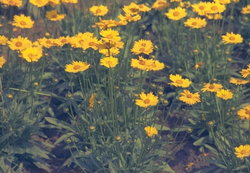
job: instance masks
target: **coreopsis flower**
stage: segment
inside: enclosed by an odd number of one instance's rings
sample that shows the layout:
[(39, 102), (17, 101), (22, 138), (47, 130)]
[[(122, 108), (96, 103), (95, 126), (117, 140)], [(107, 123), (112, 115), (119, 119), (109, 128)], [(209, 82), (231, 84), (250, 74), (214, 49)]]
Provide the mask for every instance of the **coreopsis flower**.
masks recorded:
[(117, 42), (106, 42), (103, 40), (102, 40), (98, 42), (99, 43), (95, 45), (99, 48), (97, 49), (105, 49), (118, 48), (122, 49), (124, 45), (125, 44), (121, 41)]
[(58, 5), (62, 4), (61, 3), (61, 1), (59, 0), (49, 0), (48, 5), (49, 5), (54, 8)]
[(90, 38), (85, 40), (82, 45), (82, 49), (85, 50), (89, 48), (91, 48), (95, 50), (99, 49), (98, 48), (97, 45), (99, 42), (97, 38), (95, 37), (90, 37)]
[(119, 54), (120, 52), (118, 48), (114, 47), (113, 47), (109, 49), (101, 49), (100, 48), (99, 53), (106, 55), (104, 56), (115, 56)]
[(152, 137), (153, 135), (157, 135), (158, 134), (158, 130), (154, 127), (146, 126), (144, 129), (147, 135), (147, 136)]
[(90, 109), (94, 108), (94, 102), (96, 94), (97, 93), (93, 93), (90, 98), (89, 101), (89, 107)]
[(250, 120), (250, 105), (248, 105), (238, 111), (237, 114), (240, 119), (243, 119)]
[(21, 54), (22, 58), (23, 58), (29, 62), (37, 62), (43, 55), (43, 51), (41, 46), (37, 46), (39, 47), (29, 47), (24, 50), (21, 51)]
[(249, 157), (250, 155), (250, 145), (240, 145), (239, 147), (235, 147), (235, 153), (236, 157), (242, 159), (246, 157)]
[(106, 30), (102, 30), (100, 33), (100, 34), (102, 37), (101, 39), (106, 42), (117, 42), (121, 41), (121, 36), (120, 38), (119, 33), (117, 30), (113, 30), (110, 29)]
[(26, 16), (22, 14), (20, 16), (16, 15), (14, 16), (14, 20), (12, 24), (13, 25), (17, 27), (19, 27), (23, 29), (24, 28), (32, 28), (34, 23), (34, 20), (33, 22), (30, 16)]
[(153, 52), (153, 42), (152, 44), (151, 40), (144, 40), (142, 39), (138, 41), (135, 41), (132, 49), (131, 50), (132, 53), (136, 55), (140, 54), (141, 53), (148, 55)]
[(207, 23), (205, 19), (202, 19), (198, 17), (194, 18), (190, 18), (186, 20), (188, 21), (184, 22), (184, 25), (187, 27), (194, 28), (192, 29), (196, 28), (196, 29), (205, 27)]
[(140, 12), (147, 12), (151, 10), (150, 8), (143, 4), (140, 4), (138, 5)]
[(7, 41), (8, 41), (8, 38), (6, 36), (2, 35), (0, 35), (0, 45), (6, 45)]
[(87, 32), (83, 33), (79, 33), (76, 35), (72, 37), (71, 37), (70, 41), (70, 45), (75, 48), (83, 48), (84, 45), (86, 41), (92, 38), (93, 38), (93, 33)]
[(174, 9), (169, 9), (168, 13), (165, 13), (165, 14), (169, 19), (174, 20), (179, 20), (185, 17), (186, 17), (187, 13), (186, 14), (186, 9), (179, 7), (178, 7)]
[(156, 10), (163, 10), (169, 6), (170, 4), (165, 0), (156, 0), (156, 3), (155, 1), (153, 5), (154, 6), (150, 7)]
[(158, 60), (154, 60), (152, 64), (146, 68), (150, 69), (148, 70), (151, 71), (157, 71), (161, 70), (165, 67), (164, 63), (159, 62)]
[(52, 21), (60, 21), (65, 18), (66, 15), (64, 14), (59, 14), (58, 15), (57, 10), (53, 10), (49, 11), (46, 11), (46, 18), (47, 18)]
[(143, 91), (140, 95), (140, 98), (135, 100), (135, 104), (141, 107), (148, 108), (146, 107), (152, 106), (156, 106), (159, 100), (158, 101), (158, 96), (156, 96), (151, 92), (147, 94), (146, 95)]
[(243, 69), (240, 71), (241, 75), (245, 78), (250, 77), (250, 64), (248, 64), (248, 68), (247, 69)]
[(104, 29), (109, 29), (113, 27), (124, 25), (127, 25), (127, 21), (122, 21), (108, 20), (102, 20), (99, 16), (99, 22), (95, 23), (94, 27), (95, 26), (99, 26), (98, 27), (103, 30)]
[(204, 16), (206, 15), (206, 11), (205, 11), (207, 3), (205, 2), (200, 1), (198, 4), (193, 4), (192, 6), (192, 10), (197, 13), (199, 14), (197, 15)]
[(250, 14), (250, 5), (245, 6), (247, 7), (242, 7), (241, 13), (244, 14)]
[(225, 5), (218, 3), (212, 2), (208, 2), (205, 9), (206, 13), (213, 14), (221, 13), (225, 11), (226, 9)]
[(188, 1), (184, 2), (179, 2), (179, 6), (183, 8), (189, 8), (191, 5), (192, 4)]
[(189, 92), (191, 91), (185, 90), (181, 93), (180, 92), (181, 97), (180, 95), (179, 100), (189, 105), (193, 105), (199, 102), (201, 102), (200, 100), (200, 96), (198, 92), (194, 93)]
[(49, 0), (29, 0), (30, 3), (38, 7), (43, 7), (49, 3)]
[(180, 87), (185, 88), (189, 87), (192, 82), (188, 79), (184, 79), (178, 74), (174, 75), (170, 74), (170, 79), (172, 82), (168, 84), (173, 85), (176, 87)]
[(108, 68), (112, 68), (116, 66), (118, 63), (118, 58), (117, 58), (110, 56), (109, 57), (105, 57), (100, 60), (100, 65), (104, 66)]
[(28, 39), (27, 37), (23, 37), (19, 36), (16, 38), (11, 38), (10, 41), (7, 41), (8, 45), (11, 50), (23, 50), (31, 46), (32, 44), (33, 43), (29, 40)]
[(135, 59), (131, 59), (131, 66), (134, 68), (136, 68), (140, 70), (144, 70), (149, 71), (149, 68), (148, 68), (152, 63), (153, 65), (154, 60), (150, 59), (145, 59), (141, 56), (139, 56), (139, 60)]
[(5, 58), (2, 56), (0, 58), (0, 68), (2, 68), (2, 67), (6, 62)]
[(227, 31), (226, 35), (223, 35), (222, 37), (224, 45), (225, 44), (235, 44), (242, 43), (243, 41), (243, 39), (240, 34), (234, 34), (233, 32), (229, 33)]
[(232, 77), (231, 77), (229, 82), (236, 85), (243, 85), (250, 82), (249, 81), (249, 80), (236, 79)]
[(218, 91), (217, 90), (216, 96), (223, 99), (224, 100), (232, 99), (233, 97), (233, 93), (228, 89), (226, 90), (222, 89)]
[(55, 39), (49, 39), (44, 37), (39, 39), (38, 40), (39, 44), (44, 47), (49, 48), (53, 46), (54, 46), (58, 45), (55, 43)]
[(207, 83), (203, 85), (205, 86), (200, 90), (203, 92), (207, 91), (210, 92), (216, 92), (223, 88), (224, 87), (220, 84), (212, 83), (214, 84)]
[(141, 19), (141, 16), (139, 14), (134, 16), (133, 16), (130, 14), (125, 14), (125, 16), (124, 16), (120, 14), (118, 17), (121, 21), (132, 22), (133, 20), (133, 22), (137, 21)]
[(95, 16), (103, 16), (107, 14), (109, 10), (108, 10), (107, 6), (100, 5), (98, 6), (93, 6), (88, 10)]
[(214, 0), (215, 3), (218, 3), (226, 5), (231, 3), (231, 0)]
[(22, 0), (0, 0), (1, 3), (6, 5), (11, 6), (21, 7), (22, 5)]
[(139, 14), (140, 10), (137, 4), (136, 4), (132, 2), (133, 3), (131, 3), (128, 5), (124, 5), (123, 10), (125, 14), (135, 15)]
[(67, 36), (66, 37), (62, 36), (56, 39), (54, 39), (54, 43), (59, 46), (62, 47), (66, 44), (69, 44), (70, 43), (71, 37)]
[(86, 62), (78, 61), (74, 61), (70, 64), (67, 64), (65, 67), (65, 71), (71, 73), (76, 73), (86, 71), (90, 66), (91, 65)]
[(79, 1), (77, 0), (62, 0), (62, 3), (70, 3), (75, 4)]

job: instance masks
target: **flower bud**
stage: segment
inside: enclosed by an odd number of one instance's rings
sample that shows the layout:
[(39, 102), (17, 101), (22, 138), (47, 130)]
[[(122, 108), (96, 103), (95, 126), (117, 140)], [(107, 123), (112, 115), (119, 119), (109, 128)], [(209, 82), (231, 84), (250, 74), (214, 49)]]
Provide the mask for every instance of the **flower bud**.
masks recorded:
[(89, 129), (90, 131), (94, 132), (95, 130), (95, 126), (90, 126)]

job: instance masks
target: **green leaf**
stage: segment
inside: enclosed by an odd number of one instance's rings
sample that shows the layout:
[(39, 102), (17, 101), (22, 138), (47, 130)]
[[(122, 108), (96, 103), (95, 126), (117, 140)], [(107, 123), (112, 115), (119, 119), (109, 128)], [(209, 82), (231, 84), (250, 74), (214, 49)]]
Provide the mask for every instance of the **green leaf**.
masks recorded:
[(14, 132), (10, 132), (4, 135), (5, 136), (0, 137), (0, 144), (12, 135), (14, 134)]
[(161, 171), (165, 171), (169, 173), (175, 173), (175, 171), (171, 169), (171, 168), (168, 164), (164, 164), (164, 165), (159, 166), (159, 168)]
[(165, 130), (167, 131), (171, 129), (170, 128), (164, 125), (162, 126), (159, 124), (155, 124), (155, 128), (158, 130), (162, 130), (160, 129)]
[(167, 77), (163, 76), (165, 77), (159, 77), (156, 79), (154, 79), (154, 82), (162, 82), (167, 83), (167, 79), (168, 81)]
[(63, 121), (53, 118), (49, 117), (45, 117), (45, 121), (46, 120), (50, 123), (57, 126), (57, 128), (61, 129), (62, 128), (66, 129), (72, 132), (76, 133), (76, 132), (71, 126), (71, 125)]
[(53, 72), (44, 72), (42, 75), (42, 79), (48, 79), (53, 78)]
[(193, 143), (193, 145), (198, 146), (202, 145), (204, 139), (206, 139), (206, 137), (203, 137), (199, 139)]
[(74, 135), (74, 133), (68, 133), (63, 135), (54, 143), (55, 145), (65, 140)]

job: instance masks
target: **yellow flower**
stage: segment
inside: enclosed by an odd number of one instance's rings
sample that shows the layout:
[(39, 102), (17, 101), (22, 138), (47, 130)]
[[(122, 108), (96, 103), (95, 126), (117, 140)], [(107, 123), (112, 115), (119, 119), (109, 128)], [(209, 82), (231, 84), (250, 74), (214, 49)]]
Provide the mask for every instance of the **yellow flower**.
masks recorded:
[(168, 1), (165, 0), (155, 0), (157, 1), (153, 4), (152, 8), (156, 10), (163, 10), (169, 6), (170, 4), (166, 2)]
[(236, 79), (231, 77), (229, 82), (236, 85), (243, 85), (247, 83), (249, 83), (249, 81), (247, 80)]
[(212, 2), (208, 2), (205, 9), (206, 13), (213, 14), (221, 13), (225, 11), (226, 8), (225, 5), (218, 3)]
[(168, 13), (165, 13), (165, 14), (169, 19), (174, 20), (179, 20), (185, 17), (186, 17), (187, 13), (186, 14), (186, 9), (179, 7), (178, 7), (174, 9), (169, 9)]
[(119, 32), (115, 30), (107, 29), (109, 30), (102, 30), (100, 33), (100, 34), (103, 38), (101, 39), (104, 40), (106, 42), (116, 42), (121, 41), (121, 37), (119, 36)]
[(192, 10), (197, 13), (199, 14), (197, 15), (204, 16), (206, 13), (205, 9), (207, 4), (208, 3), (200, 1), (198, 4), (193, 4), (192, 6)]
[(95, 16), (103, 16), (107, 14), (108, 13), (108, 9), (107, 6), (100, 5), (98, 6), (93, 6), (88, 10)]
[(148, 55), (153, 52), (153, 45), (151, 41), (152, 40), (144, 40), (142, 39), (138, 41), (135, 41), (132, 49), (131, 50), (132, 53), (136, 55), (142, 53)]
[(22, 0), (0, 0), (0, 2), (6, 5), (20, 7), (22, 6)]
[(202, 19), (198, 17), (194, 18), (190, 18), (186, 20), (188, 21), (184, 22), (184, 25), (187, 27), (194, 28), (198, 28), (196, 29), (201, 28), (202, 28), (206, 26), (207, 23), (205, 19)]
[(227, 90), (222, 89), (218, 91), (217, 90), (216, 96), (223, 99), (224, 100), (232, 99), (233, 97), (233, 93), (231, 91), (227, 89)]
[(44, 37), (39, 39), (38, 40), (38, 41), (40, 45), (45, 47), (48, 48), (53, 47), (51, 46), (55, 46), (58, 44), (55, 43), (55, 39), (48, 39)]
[(20, 16), (16, 15), (14, 16), (14, 20), (12, 24), (13, 25), (17, 27), (19, 27), (23, 29), (24, 28), (32, 28), (34, 23), (34, 21), (32, 21), (30, 16), (24, 16), (22, 13)]
[(140, 12), (147, 12), (151, 10), (150, 8), (143, 4), (140, 4), (138, 5)]
[(140, 99), (136, 99), (135, 102), (136, 102), (135, 104), (141, 107), (142, 107), (146, 108), (150, 106), (154, 106), (157, 105), (157, 104), (159, 100), (158, 101), (158, 96), (156, 96), (151, 92), (147, 94), (146, 95), (143, 91), (140, 95)]
[(99, 49), (98, 48), (96, 45), (99, 43), (98, 39), (96, 37), (91, 37), (87, 39), (83, 42), (82, 47), (82, 49), (87, 50), (85, 49), (91, 48), (95, 50)]
[(214, 84), (206, 83), (202, 89), (200, 90), (203, 92), (207, 91), (210, 92), (216, 92), (220, 90), (220, 89), (224, 87), (220, 84), (212, 83)]
[(144, 129), (147, 135), (147, 136), (152, 137), (153, 135), (157, 135), (158, 134), (158, 130), (154, 127), (146, 126)]
[(0, 68), (2, 68), (2, 67), (6, 62), (5, 58), (2, 56), (0, 58)]
[(250, 155), (250, 145), (240, 145), (239, 147), (235, 147), (235, 154), (237, 158), (243, 159), (245, 157), (249, 157)]
[(189, 87), (192, 82), (188, 79), (182, 79), (182, 77), (178, 74), (174, 75), (170, 74), (170, 79), (172, 82), (168, 84), (173, 85), (176, 87), (181, 87), (185, 88)]
[(245, 6), (247, 7), (242, 7), (242, 9), (241, 13), (244, 14), (250, 14), (250, 5)]
[(8, 40), (8, 38), (3, 35), (0, 35), (0, 45), (6, 45), (6, 44)]
[(108, 68), (112, 68), (116, 66), (118, 63), (118, 58), (117, 58), (110, 56), (111, 57), (106, 57), (101, 59), (100, 61), (100, 65), (104, 66)]
[(240, 72), (244, 78), (250, 77), (250, 64), (249, 64), (247, 69), (242, 69)]
[(131, 59), (131, 65), (133, 68), (137, 68), (141, 70), (145, 70), (148, 71), (149, 69), (148, 67), (152, 64), (153, 64), (154, 61), (151, 59), (145, 59), (141, 56), (139, 56), (139, 60), (135, 59)]
[(238, 111), (237, 114), (240, 119), (245, 119), (250, 120), (250, 105), (248, 105)]
[(108, 20), (102, 20), (99, 16), (99, 22), (95, 23), (94, 27), (95, 26), (99, 26), (98, 27), (103, 30), (104, 29), (109, 28), (107, 29), (114, 27), (122, 25), (126, 25), (127, 23), (127, 21), (122, 21)]
[(23, 37), (19, 36), (16, 38), (11, 38), (10, 41), (7, 42), (10, 49), (13, 50), (23, 50), (31, 46), (32, 44), (33, 43), (29, 40), (28, 39), (27, 37)]
[(158, 60), (154, 60), (152, 64), (151, 65), (147, 67), (149, 71), (153, 70), (151, 71), (157, 71), (161, 70), (165, 67), (164, 63), (159, 62)]
[(70, 42), (71, 46), (75, 48), (82, 48), (87, 40), (91, 39), (92, 37), (93, 39), (93, 33), (87, 32), (83, 33), (79, 33), (76, 35), (72, 37), (71, 36)]
[(224, 35), (222, 36), (223, 42), (224, 44), (228, 44), (232, 43), (233, 44), (242, 43), (243, 41), (243, 39), (240, 34), (234, 34), (233, 32), (229, 33), (227, 31), (226, 35)]
[(71, 3), (75, 4), (79, 1), (77, 0), (62, 0), (63, 3)]
[(214, 0), (215, 3), (218, 3), (226, 5), (231, 3), (231, 0)]
[(69, 44), (70, 42), (71, 37), (67, 36), (65, 37), (60, 37), (56, 39), (54, 39), (54, 43), (59, 46), (62, 47), (66, 44)]
[(179, 100), (190, 105), (197, 104), (195, 103), (201, 102), (200, 100), (200, 96), (198, 92), (194, 93), (189, 92), (191, 91), (185, 90), (184, 89), (183, 93), (181, 93), (179, 94), (183, 96), (179, 97)]
[(75, 73), (82, 72), (86, 70), (90, 67), (90, 66), (91, 65), (86, 62), (77, 61), (73, 61), (72, 64), (67, 64), (65, 67), (65, 71), (71, 73)]
[(24, 49), (26, 50), (21, 51), (21, 54), (22, 58), (26, 59), (29, 62), (36, 62), (41, 58), (43, 53), (42, 49), (43, 48), (39, 46), (37, 47), (31, 47)]
[(219, 13), (217, 14), (206, 14), (206, 17), (211, 20), (213, 19), (216, 20), (222, 19), (224, 17)]
[(100, 48), (99, 53), (106, 55), (104, 56), (115, 56), (119, 54), (120, 52), (118, 48), (114, 47), (113, 47), (109, 49), (101, 49)]
[(30, 3), (38, 7), (42, 7), (48, 4), (49, 0), (29, 0)]
[(136, 4), (132, 2), (132, 4), (131, 2), (128, 6), (124, 5), (123, 10), (125, 13), (126, 14), (131, 15), (135, 15), (139, 14), (140, 10), (137, 4)]
[(127, 14), (124, 16), (120, 14), (118, 17), (121, 21), (133, 22), (132, 21), (134, 22), (137, 21), (141, 19), (141, 16), (139, 14), (134, 16), (131, 16), (131, 14)]
[(58, 15), (57, 10), (53, 10), (49, 11), (46, 11), (46, 18), (47, 18), (52, 21), (58, 21), (59, 20), (60, 21), (65, 18), (66, 15), (64, 14), (59, 14)]
[(99, 48), (97, 49), (105, 49), (118, 48), (122, 49), (124, 45), (125, 44), (121, 41), (117, 42), (106, 42), (103, 40), (102, 40), (98, 42), (99, 43), (95, 45)]
[(238, 3), (240, 1), (238, 0), (231, 0), (235, 3)]
[(56, 6), (61, 4), (61, 1), (59, 0), (49, 0), (48, 4), (52, 7), (55, 8)]
[(96, 94), (97, 93), (93, 93), (90, 98), (89, 101), (89, 108), (93, 108), (94, 106), (94, 102)]

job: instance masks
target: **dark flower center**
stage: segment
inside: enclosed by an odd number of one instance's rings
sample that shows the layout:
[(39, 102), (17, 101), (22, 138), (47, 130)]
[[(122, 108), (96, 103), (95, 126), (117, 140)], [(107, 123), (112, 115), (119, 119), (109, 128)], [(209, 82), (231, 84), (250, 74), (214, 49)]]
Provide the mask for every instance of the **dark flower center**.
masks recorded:
[(177, 80), (176, 83), (178, 84), (182, 84), (184, 82), (181, 80)]
[(148, 99), (144, 100), (145, 105), (146, 104), (149, 104), (151, 102), (149, 101), (151, 100)]
[(15, 46), (20, 47), (22, 46), (22, 42), (17, 42), (16, 41)]
[(80, 69), (81, 66), (79, 65), (75, 65), (74, 68), (74, 70), (76, 70)]

